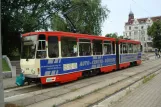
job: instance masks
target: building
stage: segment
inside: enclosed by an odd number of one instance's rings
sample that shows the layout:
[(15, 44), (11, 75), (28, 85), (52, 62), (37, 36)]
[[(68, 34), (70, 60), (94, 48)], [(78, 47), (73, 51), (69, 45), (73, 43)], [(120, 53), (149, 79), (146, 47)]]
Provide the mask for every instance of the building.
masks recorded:
[(132, 11), (130, 11), (128, 19), (128, 22), (125, 23), (124, 30), (125, 28), (124, 34), (124, 38), (135, 40), (140, 41), (141, 43), (143, 52), (151, 51), (153, 50), (152, 45), (152, 39), (148, 34), (147, 36), (147, 31), (148, 27), (150, 27), (153, 23), (154, 21), (161, 20), (161, 16), (152, 17), (144, 18), (134, 18), (134, 15)]

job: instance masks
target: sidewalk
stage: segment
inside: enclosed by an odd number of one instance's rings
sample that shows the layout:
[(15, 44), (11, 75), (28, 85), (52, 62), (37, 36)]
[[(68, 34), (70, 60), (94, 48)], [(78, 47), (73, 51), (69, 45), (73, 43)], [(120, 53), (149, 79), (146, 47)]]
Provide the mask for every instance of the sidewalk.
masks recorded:
[(151, 80), (141, 86), (135, 90), (131, 93), (126, 96), (121, 100), (112, 106), (113, 107), (161, 107), (161, 73), (160, 73)]
[(16, 77), (12, 78), (9, 78), (3, 79), (3, 88), (5, 89), (13, 87), (14, 87), (18, 86), (15, 84), (16, 78)]

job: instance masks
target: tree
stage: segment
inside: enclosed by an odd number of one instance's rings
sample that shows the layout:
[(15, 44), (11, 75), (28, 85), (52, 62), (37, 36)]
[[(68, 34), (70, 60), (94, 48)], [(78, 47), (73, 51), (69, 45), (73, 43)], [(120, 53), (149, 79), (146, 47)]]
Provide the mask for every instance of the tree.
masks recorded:
[(53, 30), (70, 31), (68, 20), (65, 20), (62, 16), (63, 13), (73, 8), (74, 9), (67, 14), (69, 18), (70, 18), (72, 22), (76, 27), (79, 33), (91, 34), (96, 35), (100, 35), (101, 33), (101, 26), (103, 22), (107, 17), (109, 10), (105, 7), (101, 6), (101, 0), (62, 0), (56, 3), (54, 8), (58, 10), (58, 12), (54, 14), (54, 16), (52, 20), (52, 28)]
[(11, 51), (15, 51), (15, 48), (18, 48), (20, 52), (20, 43), (21, 45), (20, 38), (21, 40), (20, 35), (22, 33), (38, 30), (43, 29), (48, 30), (49, 24), (47, 20), (52, 17), (51, 13), (53, 13), (52, 9), (52, 5), (55, 3), (53, 1), (39, 0), (3, 0), (1, 1), (2, 5), (1, 21), (2, 23), (2, 36), (3, 40), (2, 49), (3, 54), (5, 54), (11, 56), (13, 56), (10, 54), (14, 53)]
[[(71, 31), (67, 20), (66, 21), (62, 14), (72, 8), (75, 10), (68, 13), (70, 14), (67, 14), (74, 24), (80, 33), (85, 33), (99, 35), (101, 32), (101, 25), (106, 17), (107, 17), (107, 13), (109, 12), (107, 8), (101, 6), (101, 0), (2, 0), (1, 3), (2, 3), (1, 7), (2, 11), (1, 15), (2, 29), (2, 36), (3, 40), (2, 53), (9, 56), (12, 56), (13, 51), (17, 50), (18, 47), (20, 53), (20, 43), (21, 45), (20, 39), (21, 41), (20, 35), (23, 33), (39, 30), (43, 30), (48, 31), (48, 29), (63, 31)], [(82, 7), (78, 9), (74, 8), (76, 7)]]
[(123, 36), (121, 35), (119, 36), (118, 37), (118, 38), (123, 39)]
[(105, 37), (107, 37), (118, 38), (117, 34), (115, 33), (109, 33), (111, 34), (106, 34)]
[(153, 39), (153, 44), (154, 48), (158, 48), (161, 52), (161, 21), (157, 20), (159, 21), (154, 22), (152, 26), (148, 28), (148, 35), (150, 35)]

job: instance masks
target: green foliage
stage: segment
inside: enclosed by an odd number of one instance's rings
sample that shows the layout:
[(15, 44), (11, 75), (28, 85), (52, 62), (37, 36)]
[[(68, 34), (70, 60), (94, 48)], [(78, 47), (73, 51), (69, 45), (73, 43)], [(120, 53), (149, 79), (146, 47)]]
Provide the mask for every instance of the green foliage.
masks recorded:
[(106, 34), (105, 37), (117, 38), (116, 39), (116, 40), (121, 39), (123, 39), (123, 36), (122, 35), (118, 36), (117, 33), (109, 33), (111, 34)]
[(46, 20), (49, 18), (51, 9), (52, 8), (51, 5), (53, 2), (51, 2), (44, 0), (9, 0), (2, 0), (2, 26), (6, 28), (8, 28), (4, 31), (13, 32), (28, 32), (41, 29), (42, 28), (46, 29), (48, 24)]
[(145, 75), (143, 80), (142, 83), (146, 83), (156, 76), (156, 74), (153, 74), (148, 77), (146, 76)]
[[(20, 50), (21, 41), (20, 35), (23, 33), (30, 32), (38, 30), (42, 30), (42, 29), (46, 31), (49, 29), (60, 31), (71, 31), (67, 19), (66, 21), (62, 14), (63, 13), (73, 8), (73, 11), (72, 11), (67, 14), (76, 27), (80, 33), (84, 33), (97, 35), (101, 34), (101, 26), (107, 15), (109, 11), (106, 7), (102, 7), (101, 4), (101, 0), (2, 0), (1, 3), (1, 8), (2, 14), (1, 12), (2, 32), (2, 53), (9, 56), (15, 55), (19, 54)], [(18, 47), (18, 53), (15, 53), (15, 49), (17, 49)], [(75, 8), (75, 7), (79, 7), (80, 8)]]
[(38, 0), (2, 0), (1, 3), (2, 3), (1, 6), (2, 11), (1, 15), (2, 29), (2, 50), (2, 54), (4, 54), (10, 56), (14, 55), (15, 50), (17, 47), (19, 52), (15, 54), (19, 54), (20, 50), (20, 43), (21, 45), (20, 39), (21, 39), (19, 34), (29, 32), (42, 29), (48, 30), (49, 24), (47, 20), (49, 20), (52, 16), (53, 11), (52, 10), (52, 6), (54, 3), (54, 1)]
[(80, 95), (75, 98), (75, 99), (79, 99), (83, 97), (84, 96)]
[(10, 71), (10, 69), (6, 61), (4, 60), (6, 59), (2, 59), (2, 71), (6, 72), (4, 71)]
[(55, 103), (52, 107), (56, 107)]
[(159, 21), (154, 22), (152, 26), (148, 28), (148, 35), (150, 35), (153, 39), (153, 46), (156, 48), (161, 49), (161, 21), (157, 20)]
[(119, 36), (118, 37), (118, 38), (123, 39), (123, 36), (121, 35)]
[(67, 12), (65, 11), (70, 11), (67, 15), (71, 20), (72, 22), (76, 27), (79, 33), (92, 34), (96, 35), (100, 35), (101, 33), (101, 26), (103, 22), (107, 17), (109, 10), (108, 11), (107, 7), (102, 7), (101, 4), (101, 0), (66, 0), (62, 0), (58, 2), (55, 5), (56, 10), (58, 10), (58, 13), (55, 13), (53, 18), (52, 21), (52, 29), (55, 30), (67, 31), (71, 31), (69, 27), (69, 22), (62, 17), (62, 13)]
[(109, 33), (111, 34), (106, 34), (105, 37), (107, 37), (118, 38), (117, 34), (115, 33)]

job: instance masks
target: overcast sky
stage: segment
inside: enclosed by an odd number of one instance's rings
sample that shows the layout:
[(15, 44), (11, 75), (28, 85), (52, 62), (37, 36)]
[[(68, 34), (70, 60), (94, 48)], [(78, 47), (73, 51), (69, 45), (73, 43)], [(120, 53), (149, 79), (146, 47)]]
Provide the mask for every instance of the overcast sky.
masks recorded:
[(134, 17), (137, 18), (141, 18), (155, 16), (161, 16), (161, 0), (102, 0), (102, 5), (105, 6), (105, 4), (110, 11), (109, 16), (105, 21), (102, 26), (102, 35), (106, 35), (108, 33), (113, 33), (117, 32), (119, 35), (123, 35), (124, 27), (125, 21), (126, 23), (128, 19), (128, 15), (130, 11), (130, 6), (131, 4), (131, 9), (134, 14)]

